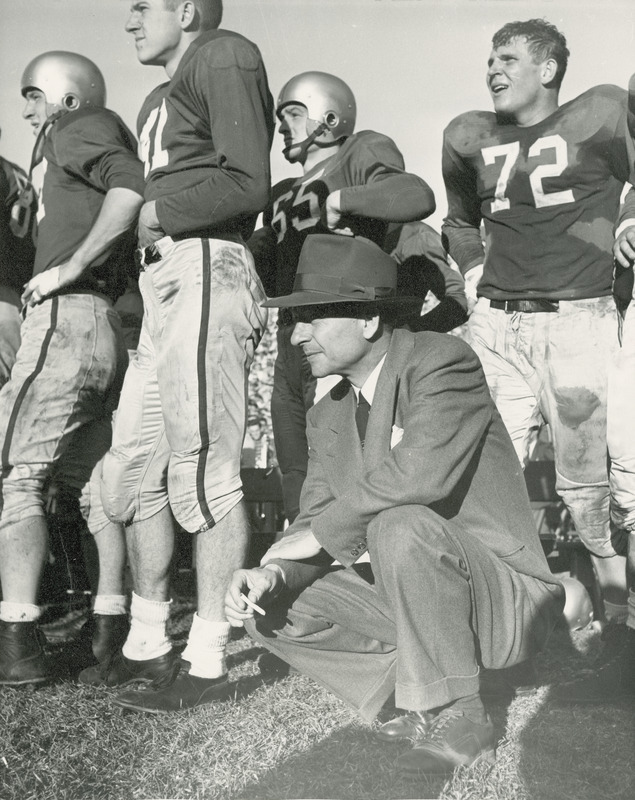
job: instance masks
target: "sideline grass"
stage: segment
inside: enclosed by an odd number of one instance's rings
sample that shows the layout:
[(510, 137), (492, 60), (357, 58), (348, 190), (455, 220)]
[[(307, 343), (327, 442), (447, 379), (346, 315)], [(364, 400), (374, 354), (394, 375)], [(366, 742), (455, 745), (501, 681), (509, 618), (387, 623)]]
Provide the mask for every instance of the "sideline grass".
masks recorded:
[[(34, 691), (3, 689), (0, 704), (0, 799), (5, 800), (147, 800), (193, 798), (208, 800), (270, 800), (317, 798), (324, 800), (421, 800), (429, 797), (456, 800), (633, 800), (633, 781), (633, 707), (556, 709), (550, 705), (548, 684), (574, 672), (587, 663), (585, 652), (595, 648), (597, 635), (587, 630), (572, 643), (567, 633), (559, 631), (537, 665), (543, 686), (536, 695), (517, 699), (509, 706), (499, 702), (490, 709), (501, 739), (496, 766), (477, 765), (460, 771), (451, 780), (407, 781), (397, 776), (392, 765), (404, 746), (382, 744), (373, 737), (373, 730), (338, 700), (304, 676), (293, 675), (273, 684), (262, 683), (257, 665), (260, 649), (246, 636), (230, 645), (230, 676), (237, 684), (236, 695), (227, 701), (180, 714), (149, 716), (124, 712), (109, 702), (114, 692), (66, 683)], [(192, 609), (181, 604), (175, 617), (175, 637), (182, 640)]]

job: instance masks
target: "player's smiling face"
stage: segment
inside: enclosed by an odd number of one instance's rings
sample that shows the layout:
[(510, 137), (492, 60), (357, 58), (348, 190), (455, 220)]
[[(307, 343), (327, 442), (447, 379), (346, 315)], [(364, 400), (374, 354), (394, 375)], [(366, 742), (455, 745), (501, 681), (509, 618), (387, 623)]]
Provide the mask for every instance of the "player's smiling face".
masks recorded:
[(29, 89), (25, 95), (26, 104), (22, 116), (30, 123), (33, 128), (34, 135), (37, 135), (50, 115), (60, 108), (57, 106), (52, 106), (46, 102), (46, 98), (43, 92), (37, 89)]
[(551, 59), (545, 62), (537, 63), (530, 52), (524, 38), (515, 38), (508, 43), (492, 50), (488, 61), (487, 82), (496, 113), (512, 119), (519, 125), (531, 125), (545, 117), (542, 112), (545, 102), (545, 84), (548, 80), (555, 62)]
[(277, 115), (280, 121), (279, 133), (284, 137), (285, 158), (292, 163), (301, 158), (302, 154), (302, 149), (298, 146), (306, 140), (309, 134), (307, 129), (308, 115), (307, 109), (304, 105), (297, 103), (290, 103), (278, 110)]
[(182, 35), (182, 29), (180, 23), (179, 8), (172, 10), (165, 7), (164, 0), (139, 0), (132, 3), (130, 9), (130, 14), (125, 26), (127, 32), (133, 34), (139, 61), (144, 64), (166, 66), (174, 57), (181, 45)]

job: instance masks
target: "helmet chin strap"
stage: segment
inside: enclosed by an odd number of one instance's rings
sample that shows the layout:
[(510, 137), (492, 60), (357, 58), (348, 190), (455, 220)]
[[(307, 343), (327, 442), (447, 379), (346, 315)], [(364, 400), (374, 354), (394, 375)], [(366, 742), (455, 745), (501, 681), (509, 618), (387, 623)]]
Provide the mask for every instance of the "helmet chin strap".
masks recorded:
[(51, 126), (61, 117), (68, 112), (64, 109), (60, 109), (49, 116), (43, 124), (36, 138), (32, 154), (31, 162), (28, 175), (29, 183), (31, 180), (34, 167), (41, 162), (42, 158), (45, 138)]
[(306, 139), (299, 143), (294, 143), (289, 146), (284, 148), (282, 152), (284, 157), (288, 158), (290, 151), (299, 148), (299, 157), (295, 161), (304, 161), (310, 146), (315, 143), (319, 147), (328, 147), (332, 146), (333, 142), (323, 143), (317, 142), (316, 139), (324, 132), (328, 129), (328, 125), (322, 121), (316, 128)]

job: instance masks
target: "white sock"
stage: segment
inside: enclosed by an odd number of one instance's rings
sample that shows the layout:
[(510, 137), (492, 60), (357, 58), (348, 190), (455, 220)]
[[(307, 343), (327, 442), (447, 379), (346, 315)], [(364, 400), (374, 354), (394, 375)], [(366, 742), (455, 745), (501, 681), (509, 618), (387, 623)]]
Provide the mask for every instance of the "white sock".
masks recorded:
[(42, 609), (40, 606), (27, 603), (21, 603), (5, 601), (0, 601), (0, 620), (7, 622), (33, 622), (38, 620), (42, 613)]
[(128, 599), (126, 595), (106, 595), (98, 594), (95, 598), (93, 612), (99, 615), (123, 615), (128, 613)]
[(130, 609), (131, 617), (131, 627), (122, 650), (124, 656), (132, 660), (147, 660), (158, 657), (167, 653), (173, 648), (167, 633), (167, 623), (169, 618), (172, 601), (153, 601), (145, 599), (133, 592)]
[(187, 645), (181, 657), (192, 664), (189, 673), (195, 676), (205, 678), (219, 678), (227, 673), (225, 654), (226, 645), (229, 639), (231, 626), (228, 622), (214, 621), (208, 621), (195, 614), (190, 631)]

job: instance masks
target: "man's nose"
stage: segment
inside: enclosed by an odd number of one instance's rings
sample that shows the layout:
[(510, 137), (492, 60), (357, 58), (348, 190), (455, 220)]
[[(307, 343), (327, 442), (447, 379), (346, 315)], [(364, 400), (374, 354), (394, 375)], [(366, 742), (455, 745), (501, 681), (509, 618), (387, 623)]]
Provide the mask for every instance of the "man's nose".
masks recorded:
[(307, 323), (299, 322), (295, 324), (291, 339), (291, 343), (296, 346), (310, 339), (311, 326)]

